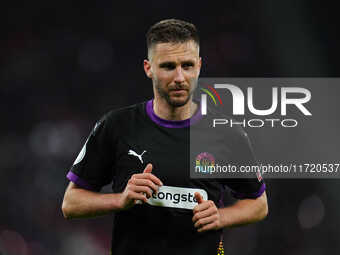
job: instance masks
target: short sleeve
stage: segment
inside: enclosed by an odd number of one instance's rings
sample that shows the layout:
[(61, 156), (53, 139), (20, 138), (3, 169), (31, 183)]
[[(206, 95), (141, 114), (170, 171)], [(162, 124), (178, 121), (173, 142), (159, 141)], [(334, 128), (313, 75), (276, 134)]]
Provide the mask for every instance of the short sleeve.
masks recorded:
[(82, 188), (91, 190), (98, 191), (104, 186), (110, 183), (113, 178), (113, 164), (114, 152), (112, 144), (112, 137), (109, 126), (109, 122), (106, 117), (105, 117), (98, 121), (87, 139), (73, 165), (67, 175), (68, 179)]
[[(238, 199), (243, 199), (250, 198), (254, 199), (260, 196), (265, 192), (266, 186), (260, 172), (247, 173), (244, 178), (230, 178), (225, 181), (224, 185), (230, 188), (232, 196)], [(246, 132), (240, 129), (235, 139), (233, 148), (232, 163), (237, 166), (238, 170), (242, 166), (255, 166), (259, 164), (255, 158), (251, 144), (248, 136)]]

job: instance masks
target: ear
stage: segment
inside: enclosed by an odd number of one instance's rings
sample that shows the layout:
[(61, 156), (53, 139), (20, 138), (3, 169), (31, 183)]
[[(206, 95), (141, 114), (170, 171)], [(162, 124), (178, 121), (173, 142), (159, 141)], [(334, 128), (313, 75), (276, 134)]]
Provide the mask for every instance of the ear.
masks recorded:
[(151, 62), (148, 60), (144, 60), (143, 65), (144, 63), (144, 70), (147, 76), (147, 77), (152, 78)]
[(198, 76), (199, 76), (201, 68), (202, 63), (202, 59), (203, 58), (199, 57), (198, 68)]

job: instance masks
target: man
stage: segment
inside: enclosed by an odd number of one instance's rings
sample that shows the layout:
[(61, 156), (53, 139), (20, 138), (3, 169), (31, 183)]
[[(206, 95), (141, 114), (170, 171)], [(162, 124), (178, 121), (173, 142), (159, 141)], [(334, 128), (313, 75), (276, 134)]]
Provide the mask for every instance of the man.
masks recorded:
[[(192, 164), (190, 160), (189, 131), (196, 123), (203, 123), (205, 120), (201, 114), (199, 105), (193, 101), (192, 96), (197, 84), (201, 66), (201, 59), (199, 55), (199, 39), (195, 26), (183, 21), (171, 19), (162, 21), (152, 26), (147, 33), (148, 60), (144, 60), (144, 69), (146, 74), (153, 82), (154, 99), (140, 104), (109, 112), (97, 124), (89, 137), (67, 176), (70, 182), (66, 190), (62, 207), (65, 218), (82, 218), (114, 213), (114, 224), (112, 242), (112, 254), (215, 254), (219, 245), (222, 228), (247, 224), (261, 220), (267, 215), (267, 204), (264, 182), (256, 179), (223, 180), (191, 179), (189, 170)], [(244, 159), (248, 162), (253, 160), (249, 143), (243, 131), (231, 129), (225, 132), (225, 136), (228, 141), (219, 145), (224, 156), (236, 161)], [(228, 186), (239, 200), (229, 207), (217, 208), (224, 186)], [(113, 194), (100, 194), (100, 188), (113, 181)], [(193, 153), (198, 153), (200, 158), (210, 153), (204, 151), (204, 147), (198, 143)]]

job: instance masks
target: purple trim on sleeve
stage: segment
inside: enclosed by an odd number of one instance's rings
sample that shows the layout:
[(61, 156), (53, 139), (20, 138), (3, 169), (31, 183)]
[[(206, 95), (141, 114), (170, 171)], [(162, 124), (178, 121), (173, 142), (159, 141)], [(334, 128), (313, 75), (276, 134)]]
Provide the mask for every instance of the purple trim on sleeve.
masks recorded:
[(175, 121), (167, 120), (161, 118), (156, 115), (153, 109), (153, 100), (149, 100), (146, 105), (146, 110), (147, 114), (150, 118), (152, 121), (161, 126), (168, 128), (182, 128), (189, 127), (190, 125), (195, 123), (202, 119), (202, 115), (201, 112), (200, 107), (192, 117), (192, 118), (184, 120), (179, 121)]
[(258, 191), (253, 193), (241, 193), (232, 191), (232, 195), (237, 199), (254, 198), (260, 197), (263, 193), (265, 191), (266, 187), (265, 183), (263, 183)]
[(90, 185), (84, 180), (82, 179), (71, 171), (69, 171), (67, 175), (67, 178), (74, 183), (82, 188), (89, 190), (95, 190), (95, 188), (94, 188)]

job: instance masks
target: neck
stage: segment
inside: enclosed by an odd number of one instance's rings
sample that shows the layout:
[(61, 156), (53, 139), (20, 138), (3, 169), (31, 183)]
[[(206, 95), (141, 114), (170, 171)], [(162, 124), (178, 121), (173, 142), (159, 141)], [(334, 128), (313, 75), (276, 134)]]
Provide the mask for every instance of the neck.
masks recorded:
[(191, 99), (184, 105), (179, 107), (170, 106), (165, 100), (161, 100), (158, 98), (156, 96), (153, 102), (153, 108), (156, 115), (161, 118), (167, 120), (178, 121), (188, 119), (192, 117), (196, 111), (198, 106)]

